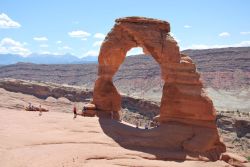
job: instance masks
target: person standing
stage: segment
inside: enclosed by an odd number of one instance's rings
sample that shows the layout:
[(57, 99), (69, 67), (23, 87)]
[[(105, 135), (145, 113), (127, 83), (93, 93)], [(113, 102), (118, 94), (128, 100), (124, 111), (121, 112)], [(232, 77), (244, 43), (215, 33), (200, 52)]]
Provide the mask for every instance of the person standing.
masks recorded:
[(29, 105), (28, 108), (31, 109), (32, 107), (32, 105), (29, 101)]
[(74, 115), (73, 119), (75, 119), (77, 116), (77, 110), (76, 112), (77, 108), (76, 110), (76, 105), (74, 105), (73, 110)]
[(148, 127), (148, 123), (145, 124), (145, 129), (150, 129)]
[(86, 107), (84, 105), (82, 111), (82, 116), (85, 116)]
[(42, 108), (40, 103), (39, 108), (39, 116), (42, 116)]
[(136, 122), (136, 128), (139, 128), (139, 119), (137, 117)]

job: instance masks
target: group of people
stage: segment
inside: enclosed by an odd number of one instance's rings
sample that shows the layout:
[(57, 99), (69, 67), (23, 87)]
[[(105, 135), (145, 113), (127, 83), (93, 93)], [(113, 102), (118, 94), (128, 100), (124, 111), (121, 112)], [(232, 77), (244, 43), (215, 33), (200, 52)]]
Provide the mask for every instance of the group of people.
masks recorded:
[[(144, 124), (144, 129), (150, 129), (152, 127), (159, 127), (159, 124), (155, 122), (151, 121), (147, 122)], [(137, 117), (135, 124), (136, 124), (136, 128), (139, 128), (141, 125), (141, 123)]]
[(29, 103), (28, 107), (25, 109), (28, 111), (39, 111), (39, 116), (42, 116), (42, 108), (41, 103), (38, 108), (34, 106), (30, 103)]

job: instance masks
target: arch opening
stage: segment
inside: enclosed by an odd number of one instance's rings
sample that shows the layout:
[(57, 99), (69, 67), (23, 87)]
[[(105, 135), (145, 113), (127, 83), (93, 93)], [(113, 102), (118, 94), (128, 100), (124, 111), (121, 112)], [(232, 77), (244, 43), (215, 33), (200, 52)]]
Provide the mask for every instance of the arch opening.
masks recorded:
[(153, 119), (153, 118), (159, 114), (160, 110), (159, 106), (162, 94), (163, 82), (161, 78), (161, 73), (159, 65), (150, 54), (145, 54), (142, 47), (136, 47), (130, 49), (127, 53), (124, 61), (114, 76), (113, 79), (114, 84), (118, 91), (121, 95), (121, 116), (122, 120), (129, 123), (135, 125), (138, 121), (142, 128), (146, 125), (152, 129), (156, 124)]
[(131, 49), (127, 51), (126, 55), (127, 56), (125, 57), (138, 55), (145, 54), (143, 51), (143, 48), (141, 47), (135, 47), (131, 48)]

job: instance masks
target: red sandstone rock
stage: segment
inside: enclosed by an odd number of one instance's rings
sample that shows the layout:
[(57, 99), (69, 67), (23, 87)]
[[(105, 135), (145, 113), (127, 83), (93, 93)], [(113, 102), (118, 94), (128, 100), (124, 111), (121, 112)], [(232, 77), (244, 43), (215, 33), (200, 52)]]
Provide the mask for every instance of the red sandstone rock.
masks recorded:
[[(219, 159), (219, 155), (225, 151), (225, 145), (220, 141), (217, 129), (215, 123), (215, 110), (211, 100), (204, 91), (200, 76), (196, 70), (196, 66), (188, 55), (180, 54), (178, 44), (170, 34), (170, 25), (168, 22), (154, 19), (138, 17), (117, 18), (116, 23), (112, 29), (108, 34), (102, 44), (98, 60), (99, 63), (98, 78), (95, 84), (93, 98), (93, 102), (99, 110), (102, 110), (108, 113), (114, 112), (119, 115), (118, 113), (121, 108), (121, 97), (113, 84), (112, 78), (118, 70), (125, 58), (127, 51), (134, 47), (142, 47), (144, 51), (151, 54), (154, 59), (158, 62), (161, 68), (162, 78), (165, 81), (162, 96), (159, 119), (162, 125), (169, 125), (169, 123), (175, 123), (175, 129), (168, 129), (172, 126), (165, 126), (155, 134), (162, 142), (155, 142), (155, 138), (152, 138), (152, 142), (144, 143), (140, 143), (139, 145), (164, 148), (171, 148), (182, 149), (191, 152), (199, 152), (206, 155), (214, 160)], [(127, 144), (139, 146), (133, 139), (131, 143), (127, 141)], [(183, 130), (184, 125), (190, 127), (187, 131)], [(169, 140), (175, 140), (179, 143), (173, 143)]]
[(118, 112), (121, 108), (121, 97), (120, 95), (113, 84), (113, 82), (109, 79), (107, 79), (103, 77), (99, 77), (95, 83), (95, 90), (93, 94), (93, 104), (95, 104), (96, 108), (101, 110), (109, 112), (113, 111)]
[(82, 115), (88, 117), (94, 117), (96, 115), (96, 111), (94, 110), (85, 110)]
[(93, 104), (89, 103), (85, 105), (84, 104), (84, 108), (87, 110), (95, 110), (96, 108), (97, 107)]

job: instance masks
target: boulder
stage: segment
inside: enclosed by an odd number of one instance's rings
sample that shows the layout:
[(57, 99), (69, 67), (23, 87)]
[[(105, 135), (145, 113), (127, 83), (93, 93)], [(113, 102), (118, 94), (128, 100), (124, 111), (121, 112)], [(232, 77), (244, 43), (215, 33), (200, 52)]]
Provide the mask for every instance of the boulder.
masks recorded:
[(85, 104), (84, 107), (86, 110), (95, 110), (96, 108), (95, 104), (87, 103), (89, 104)]
[(94, 117), (96, 115), (96, 111), (94, 110), (85, 110), (82, 115), (86, 117)]

